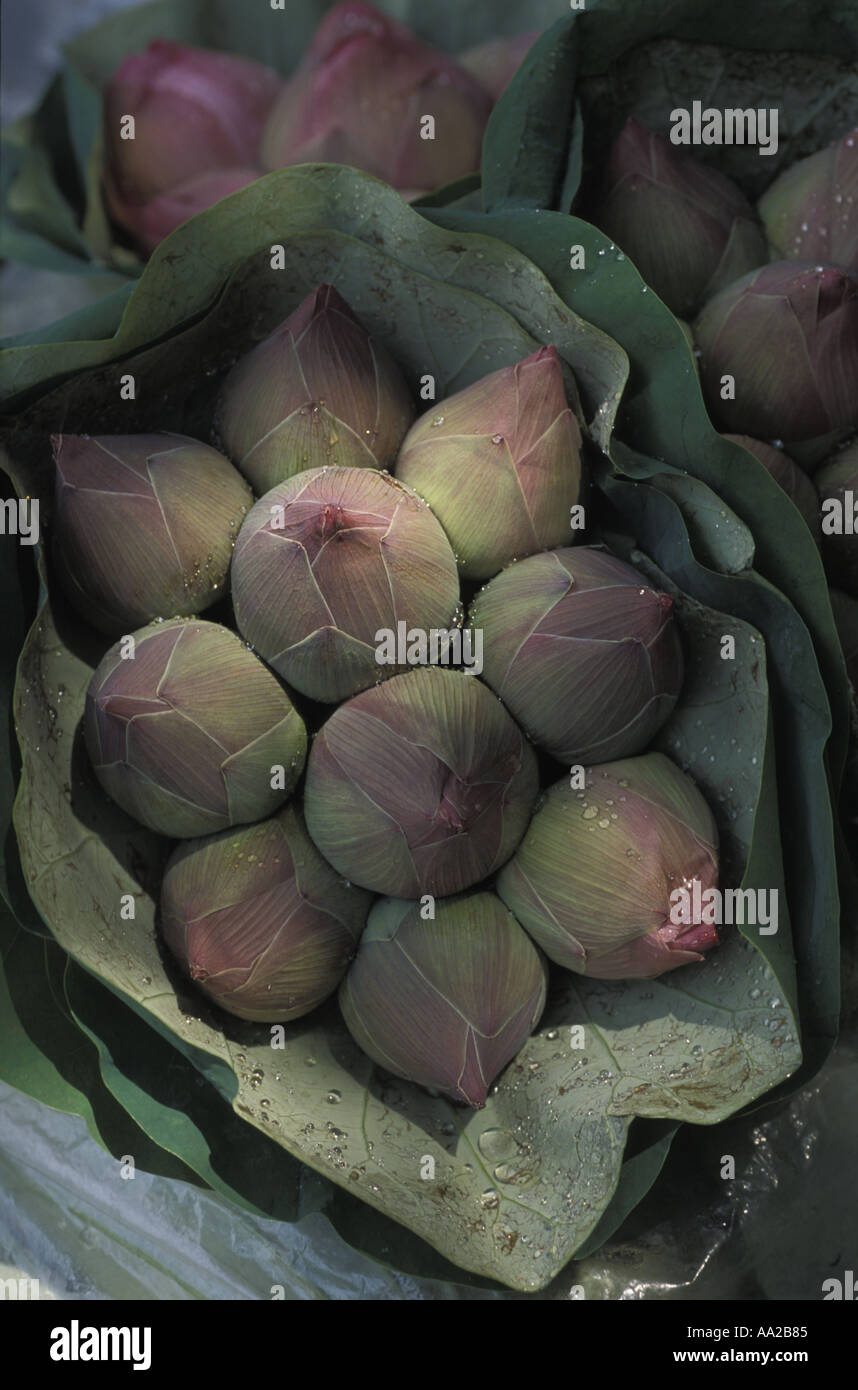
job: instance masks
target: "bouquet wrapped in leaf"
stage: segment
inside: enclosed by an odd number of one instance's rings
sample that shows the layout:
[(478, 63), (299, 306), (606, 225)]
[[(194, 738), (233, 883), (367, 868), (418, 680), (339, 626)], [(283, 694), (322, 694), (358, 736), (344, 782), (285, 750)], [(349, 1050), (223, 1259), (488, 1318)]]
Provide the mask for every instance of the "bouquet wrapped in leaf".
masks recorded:
[[(206, 1083), (179, 1156), (198, 1177), (258, 1212), (295, 1219), (302, 1163), (414, 1235), (405, 1261), (434, 1270), (428, 1245), (468, 1276), (535, 1293), (608, 1238), (654, 1183), (679, 1125), (712, 1125), (804, 1084), (831, 1051), (841, 1010), (841, 929), (853, 930), (854, 892), (843, 833), (850, 712), (848, 614), (829, 594), (827, 574), (848, 572), (842, 550), (825, 557), (797, 495), (746, 440), (752, 419), (707, 411), (696, 361), (661, 278), (672, 259), (626, 248), (622, 169), (601, 157), (625, 120), (664, 110), (658, 72), (667, 43), (705, 71), (713, 36), (689, 5), (665, 40), (649, 7), (592, 6), (539, 37), (496, 105), (483, 138), (481, 189), (457, 184), (409, 204), (421, 183), (392, 186), (323, 147), (246, 185), (166, 235), (135, 285), (4, 357), (4, 463), (20, 505), (40, 501), (39, 606), (23, 644), (12, 701), (21, 763), (4, 897), (18, 920), (64, 953), (68, 1014), (109, 1059), (127, 1115), (140, 1121), (165, 1054)], [(704, 390), (710, 369), (703, 305), (762, 271), (739, 260), (767, 256), (748, 184), (714, 219), (708, 263), (685, 267), (676, 308), (699, 317)], [(798, 423), (802, 459), (837, 446), (853, 427), (846, 389)], [(813, 38), (805, 96), (825, 70), (831, 33), (794, 11), (784, 43)], [(591, 114), (619, 72), (636, 98), (605, 133)], [(839, 455), (808, 483), (844, 512), (851, 476)], [(9, 992), (20, 1000), (25, 960), (10, 957)], [(139, 270), (102, 242), (103, 263)], [(847, 282), (832, 314), (851, 314)], [(123, 53), (101, 54), (103, 81)], [(17, 1056), (39, 1045), (19, 1029)], [(14, 564), (8, 590), (27, 598)], [(748, 47), (767, 46), (761, 19)], [(68, 1043), (59, 1025), (42, 1048)]]

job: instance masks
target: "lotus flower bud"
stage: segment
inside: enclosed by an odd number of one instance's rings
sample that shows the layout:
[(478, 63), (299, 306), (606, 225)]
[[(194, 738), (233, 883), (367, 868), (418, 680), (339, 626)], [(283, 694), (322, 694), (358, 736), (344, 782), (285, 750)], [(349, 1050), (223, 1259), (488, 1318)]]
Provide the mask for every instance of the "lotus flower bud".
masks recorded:
[(642, 276), (674, 313), (684, 317), (696, 311), (708, 297), (767, 260), (765, 239), (749, 202), (728, 177), (677, 150), (670, 142), (630, 117), (614, 142), (609, 154), (603, 198), (592, 220), (630, 256)]
[(758, 208), (771, 246), (777, 258), (824, 263), (858, 271), (858, 127), (827, 147), (794, 164), (779, 175), (759, 201)]
[(718, 884), (717, 830), (707, 804), (691, 779), (659, 752), (594, 767), (586, 770), (586, 789), (575, 791), (565, 778), (549, 789), (515, 855), (499, 874), (497, 891), (521, 924), (554, 962), (577, 973), (604, 979), (648, 978), (702, 958), (702, 953), (718, 943), (712, 903), (705, 895)]
[(267, 821), (179, 844), (167, 864), (161, 892), (162, 929), (165, 940), (182, 967), (210, 999), (234, 1015), (248, 1020), (285, 1022), (308, 1014), (335, 990), (356, 950), (372, 896), (343, 882), (318, 853), (306, 833), (300, 814), (290, 806)]
[(758, 459), (790, 498), (805, 520), (814, 537), (818, 542), (820, 526), (818, 498), (813, 484), (805, 473), (783, 450), (765, 442), (743, 435), (725, 434), (725, 438), (744, 447)]
[(581, 478), (579, 425), (566, 399), (559, 357), (554, 347), (547, 347), (509, 368), (501, 369), (440, 403), (416, 422), (404, 440), (395, 474), (428, 502), (450, 538), (463, 577), (476, 580), (490, 577), (509, 561), (570, 540), (570, 508), (578, 502)]
[[(150, 243), (156, 224), (146, 210), (150, 201), (215, 170), (249, 169), (256, 165), (258, 147), (266, 118), (282, 84), (275, 73), (259, 64), (230, 54), (188, 47), (165, 39), (155, 39), (144, 52), (127, 57), (105, 87), (104, 102), (106, 160), (105, 185), (109, 210), (119, 223), (136, 236), (142, 218), (141, 239)], [(212, 183), (212, 202), (229, 190)], [(133, 136), (126, 118), (134, 117)]]
[[(268, 119), (261, 143), (261, 158), (267, 168), (320, 161), (349, 165), (368, 171), (400, 190), (426, 191), (479, 169), (482, 138), (492, 104), (489, 96), (474, 78), (447, 55), (418, 41), (410, 31), (367, 3), (348, 3), (335, 6), (322, 21), (301, 67), (285, 86)], [(426, 115), (434, 120), (433, 139), (421, 134)]]
[(379, 664), (377, 651), (383, 630), (398, 634), (398, 624), (445, 634), (458, 617), (459, 584), (455, 558), (443, 530), (427, 505), (390, 475), (367, 469), (334, 468), (307, 471), (273, 489), (254, 507), (239, 536), (232, 567), (233, 600), (237, 624), (243, 636), (291, 686), (314, 700), (337, 703), (405, 667)]
[(858, 438), (829, 459), (816, 475), (815, 481), (821, 500), (821, 522), (823, 555), (830, 582), (850, 594), (858, 597)]
[(848, 675), (854, 690), (858, 696), (858, 599), (832, 588), (830, 596), (835, 623), (842, 647)]
[(390, 899), (379, 900), (373, 907), (355, 959), (339, 991), (340, 1008), (355, 1042), (373, 1061), (395, 1075), (432, 1089), (480, 1110), (484, 1106), (490, 1085), (522, 1047), (543, 1013), (548, 973), (541, 955), (494, 893), (486, 891), (436, 903), (434, 920), (422, 920), (419, 903)]
[(91, 437), (59, 434), (52, 438), (56, 468), (54, 558), (65, 593), (84, 618), (111, 637), (130, 632), (153, 619), (199, 612), (224, 595), (234, 541), (253, 501), (250, 489), (228, 460), (211, 447), (183, 435), (163, 434)]
[(474, 77), (489, 94), (494, 102), (498, 101), (521, 65), (539, 35), (539, 31), (528, 31), (509, 38), (492, 38), (461, 53), (458, 58), (461, 66)]
[(403, 375), (379, 341), (367, 334), (341, 296), (330, 285), (320, 285), (278, 328), (237, 363), (225, 380), (219, 403), (216, 424), (223, 446), (260, 495), (302, 471), (329, 465), (381, 468), (391, 465), (415, 412)]
[(759, 438), (783, 438), (790, 450), (842, 433), (858, 423), (858, 277), (839, 270), (778, 261), (739, 280), (708, 303), (695, 324), (695, 336), (702, 355), (701, 375), (708, 406), (718, 428)]
[(277, 680), (232, 631), (210, 622), (177, 619), (152, 625), (120, 641), (108, 651), (92, 677), (87, 693), (84, 726), (87, 751), (98, 779), (106, 793), (139, 822), (164, 835), (186, 839), (270, 816), (289, 795), (301, 773), (306, 753), (305, 725)]
[(253, 168), (238, 167), (207, 171), (131, 210), (129, 217), (133, 224), (135, 239), (147, 255), (178, 226), (237, 190), (250, 184), (261, 176), (261, 171)]
[(539, 554), (505, 570), (476, 595), (469, 620), (483, 630), (485, 654), (483, 677), (533, 740), (561, 762), (582, 763), (641, 752), (674, 708), (683, 682), (683, 657), (669, 596), (652, 589), (633, 567), (598, 549), (582, 547)]
[(463, 672), (425, 667), (395, 677), (341, 705), (316, 734), (308, 763), (304, 808), (308, 831), (323, 856), (349, 880), (380, 893), (411, 899), (427, 894), (447, 895), (466, 889), (495, 871), (511, 854), (525, 830), (538, 791), (536, 758), (517, 726), (480, 682)]

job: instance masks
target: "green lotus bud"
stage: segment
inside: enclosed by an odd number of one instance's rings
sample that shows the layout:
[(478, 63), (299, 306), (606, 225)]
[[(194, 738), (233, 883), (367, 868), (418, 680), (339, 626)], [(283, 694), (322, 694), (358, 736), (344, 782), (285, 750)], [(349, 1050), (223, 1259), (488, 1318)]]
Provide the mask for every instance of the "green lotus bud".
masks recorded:
[(533, 740), (560, 761), (576, 764), (642, 752), (673, 709), (683, 682), (683, 660), (670, 597), (651, 588), (634, 568), (600, 549), (579, 546), (536, 555), (503, 571), (475, 596), (469, 622), (484, 632), (484, 678)]
[(60, 580), (70, 601), (85, 619), (113, 638), (155, 619), (198, 613), (223, 595), (236, 534), (253, 501), (251, 491), (229, 461), (209, 446), (182, 435), (166, 433), (146, 435), (89, 436), (61, 435), (52, 436), (56, 473), (53, 555)]
[(708, 297), (767, 260), (765, 239), (749, 202), (729, 178), (676, 149), (669, 141), (630, 117), (614, 142), (609, 155), (603, 196), (592, 220), (630, 256), (641, 275), (671, 310), (680, 316), (693, 314)]
[(813, 484), (805, 473), (784, 450), (746, 435), (724, 434), (725, 438), (744, 447), (758, 459), (790, 498), (805, 520), (814, 537), (818, 542), (820, 526), (818, 498)]
[(512, 719), (479, 681), (464, 672), (425, 666), (395, 677), (341, 705), (316, 734), (308, 762), (304, 808), (308, 831), (324, 857), (348, 879), (377, 892), (405, 898), (457, 893), (491, 874), (509, 857), (525, 830), (538, 790), (536, 757)]
[(167, 944), (187, 974), (218, 1005), (241, 1018), (266, 1022), (293, 1020), (313, 1010), (335, 990), (354, 954), (372, 900), (369, 894), (345, 884), (319, 854), (307, 835), (300, 813), (290, 806), (261, 823), (182, 843), (175, 850), (166, 867), (161, 896), (162, 931)]
[(547, 971), (539, 952), (493, 892), (483, 892), (436, 903), (434, 920), (423, 920), (419, 903), (384, 898), (373, 906), (355, 959), (339, 991), (340, 1006), (346, 1023), (359, 1048), (384, 1069), (478, 1109), (483, 1108), (492, 1082), (523, 1046), (542, 1014), (546, 997)]
[(821, 522), (823, 555), (830, 582), (850, 594), (858, 596), (858, 438), (828, 459), (814, 478), (821, 500)]
[(459, 584), (455, 558), (444, 532), (427, 505), (389, 474), (367, 469), (335, 468), (306, 471), (270, 491), (253, 509), (239, 535), (232, 567), (233, 600), (238, 627), (247, 640), (290, 685), (315, 700), (336, 703), (404, 667), (379, 664), (376, 652), (384, 631), (397, 632), (397, 624), (445, 633), (458, 616)]
[(274, 332), (238, 362), (226, 378), (217, 408), (216, 429), (224, 448), (260, 495), (303, 470), (329, 465), (378, 468), (392, 466), (398, 448), (414, 416), (414, 407), (401, 371), (380, 342), (367, 333), (340, 295), (330, 285), (320, 285)]
[(458, 559), (461, 574), (470, 579), (487, 579), (509, 561), (570, 540), (570, 508), (578, 502), (581, 477), (579, 425), (566, 399), (559, 357), (554, 347), (546, 347), (513, 366), (499, 370), (444, 401), (416, 422), (405, 439), (396, 467), (396, 475), (429, 503), (448, 535)]
[(234, 633), (219, 625), (203, 621), (177, 619), (152, 625), (122, 639), (109, 650), (94, 673), (87, 692), (84, 727), (87, 750), (98, 780), (108, 795), (137, 820), (159, 833), (178, 838), (196, 837), (271, 815), (289, 794), (301, 774), (306, 752), (305, 726), (277, 679)]
[(858, 694), (858, 599), (832, 588), (830, 596), (835, 623), (842, 647), (848, 675), (854, 690)]
[(858, 425), (858, 277), (829, 267), (802, 265), (791, 261), (773, 263), (739, 280), (708, 303), (693, 327), (701, 354), (701, 378), (709, 410), (718, 428), (759, 438), (781, 438), (795, 457), (797, 445), (813, 446)]
[(858, 271), (858, 127), (825, 148), (797, 162), (780, 174), (758, 202), (758, 209), (776, 258), (825, 263)]
[(604, 979), (648, 978), (702, 958), (702, 953), (718, 943), (708, 892), (718, 884), (717, 830), (708, 806), (691, 779), (659, 752), (586, 769), (586, 789), (574, 790), (566, 777), (549, 789), (515, 855), (498, 876), (497, 891), (522, 925), (553, 961), (577, 973)]

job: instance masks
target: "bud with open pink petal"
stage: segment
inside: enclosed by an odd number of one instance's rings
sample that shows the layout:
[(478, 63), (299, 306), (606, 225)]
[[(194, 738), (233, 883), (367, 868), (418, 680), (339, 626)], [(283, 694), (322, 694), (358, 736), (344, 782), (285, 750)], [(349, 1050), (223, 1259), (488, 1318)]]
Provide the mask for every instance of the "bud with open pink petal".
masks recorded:
[[(702, 959), (703, 952), (718, 944), (717, 932), (706, 908), (697, 910), (707, 891), (718, 885), (718, 834), (712, 814), (693, 781), (660, 752), (643, 756), (587, 768), (585, 789), (573, 790), (566, 777), (549, 789), (516, 853), (497, 878), (497, 891), (524, 928), (553, 961), (577, 973), (605, 979), (648, 978)], [(683, 886), (687, 889), (687, 906), (672, 896)]]

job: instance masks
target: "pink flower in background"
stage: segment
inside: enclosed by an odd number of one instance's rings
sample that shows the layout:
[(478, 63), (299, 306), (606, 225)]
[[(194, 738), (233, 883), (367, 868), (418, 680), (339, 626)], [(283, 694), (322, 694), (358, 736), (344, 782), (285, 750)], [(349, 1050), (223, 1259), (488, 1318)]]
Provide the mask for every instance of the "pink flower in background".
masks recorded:
[[(203, 173), (140, 206), (126, 205), (123, 210), (129, 220), (124, 225), (133, 225), (135, 238), (145, 252), (151, 253), (162, 240), (179, 225), (239, 189), (255, 181), (264, 171), (252, 168), (223, 168)], [(118, 221), (124, 220), (113, 209)]]
[[(161, 38), (150, 43), (144, 53), (128, 56), (107, 84), (104, 99), (106, 162), (105, 185), (110, 213), (149, 249), (178, 222), (252, 179), (263, 125), (282, 84), (276, 74), (256, 62), (224, 53), (192, 48)], [(134, 139), (122, 138), (122, 117), (134, 116)], [(221, 175), (206, 184), (200, 179), (217, 171)], [(150, 205), (168, 194), (168, 204)], [(169, 198), (175, 201), (174, 213), (168, 212)]]
[[(410, 31), (365, 3), (347, 3), (334, 8), (319, 27), (302, 65), (284, 88), (271, 113), (262, 139), (261, 162), (270, 169), (306, 162), (325, 161), (355, 166), (378, 176), (401, 190), (429, 190), (478, 169), (483, 135), (493, 102), (480, 83), (450, 56), (419, 41)], [(435, 119), (435, 139), (421, 138), (421, 117), (429, 115)]]
[(520, 34), (510, 38), (493, 38), (469, 49), (459, 55), (459, 62), (484, 88), (495, 103), (501, 97), (539, 35), (538, 30)]

